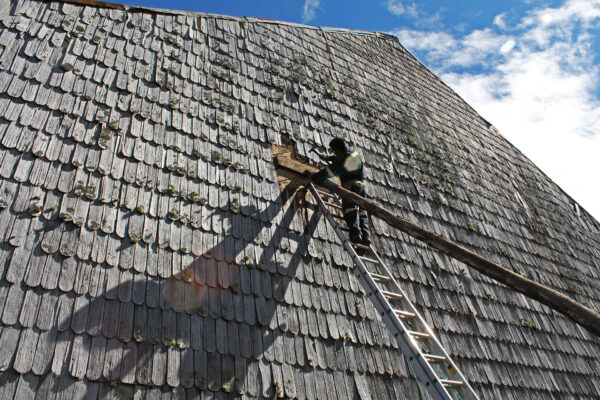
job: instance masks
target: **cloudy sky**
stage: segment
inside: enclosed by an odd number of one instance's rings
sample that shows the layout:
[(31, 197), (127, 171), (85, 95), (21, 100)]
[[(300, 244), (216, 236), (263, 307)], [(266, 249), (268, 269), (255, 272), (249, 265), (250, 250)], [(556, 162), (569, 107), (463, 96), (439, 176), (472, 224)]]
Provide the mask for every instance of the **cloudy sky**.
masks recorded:
[(261, 0), (249, 1), (229, 0), (211, 1), (154, 0), (150, 1), (125, 1), (125, 4), (267, 18), (320, 26), (331, 26), (391, 33), (397, 36), (400, 42), (461, 96), (595, 218), (600, 219), (600, 71), (598, 64), (600, 56), (600, 0), (497, 0), (490, 2), (471, 0), (374, 0)]

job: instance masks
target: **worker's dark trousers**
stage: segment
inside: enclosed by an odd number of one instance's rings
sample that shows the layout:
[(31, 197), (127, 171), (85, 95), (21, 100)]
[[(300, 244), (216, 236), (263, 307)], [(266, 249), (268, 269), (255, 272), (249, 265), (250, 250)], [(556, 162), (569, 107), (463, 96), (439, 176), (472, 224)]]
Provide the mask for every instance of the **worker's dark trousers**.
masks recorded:
[[(352, 241), (360, 241), (362, 234), (362, 240), (370, 239), (370, 233), (368, 223), (368, 215), (366, 210), (361, 209), (358, 205), (346, 200), (342, 200), (342, 206), (345, 220), (349, 228), (350, 232), (349, 236)], [(363, 185), (359, 183), (355, 183), (348, 189), (351, 191), (361, 196), (365, 197), (366, 193)]]

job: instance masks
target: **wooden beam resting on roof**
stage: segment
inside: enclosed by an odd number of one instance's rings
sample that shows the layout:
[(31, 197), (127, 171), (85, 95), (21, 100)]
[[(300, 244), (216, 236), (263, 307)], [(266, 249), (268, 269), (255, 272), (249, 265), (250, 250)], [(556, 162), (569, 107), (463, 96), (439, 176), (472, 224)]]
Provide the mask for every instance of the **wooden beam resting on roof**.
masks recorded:
[[(502, 284), (525, 295), (543, 304), (560, 313), (600, 337), (600, 314), (596, 311), (553, 289), (527, 278), (468, 249), (431, 231), (423, 228), (399, 216), (371, 201), (339, 186), (332, 186), (327, 189), (344, 199), (350, 200), (364, 209), (372, 216), (376, 216), (391, 226), (423, 242), (449, 256), (460, 261)], [(315, 172), (318, 168), (283, 155), (275, 157), (277, 165), (295, 172), (299, 176), (296, 181), (297, 185), (307, 184), (308, 180), (299, 174), (307, 170)]]
[[(123, 5), (114, 3), (100, 1), (92, 0), (61, 0), (61, 2), (67, 3), (71, 3), (90, 6), (115, 9), (121, 10), (125, 9)], [(49, 0), (48, 0), (44, 0), (42, 1), (49, 2)]]
[(276, 165), (287, 169), (296, 172), (298, 175), (307, 170), (311, 172), (316, 172), (320, 169), (318, 168), (300, 161), (294, 159), (287, 155), (282, 154), (275, 157), (275, 161)]

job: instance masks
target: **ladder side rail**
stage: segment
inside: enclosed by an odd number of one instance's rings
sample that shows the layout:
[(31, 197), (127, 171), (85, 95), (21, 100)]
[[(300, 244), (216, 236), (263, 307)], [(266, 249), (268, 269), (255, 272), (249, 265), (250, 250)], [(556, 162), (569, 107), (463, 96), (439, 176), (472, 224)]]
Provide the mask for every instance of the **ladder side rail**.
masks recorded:
[[(375, 282), (353, 248), (343, 232), (331, 215), (324, 202), (312, 184), (308, 186), (317, 201), (320, 209), (328, 221), (334, 228), (344, 247), (351, 256), (354, 262), (363, 278), (362, 282), (367, 285), (368, 297), (374, 300), (373, 304), (387, 326), (393, 333), (394, 337), (408, 361), (416, 360), (417, 362), (413, 364), (414, 371), (420, 381), (424, 383), (429, 393), (433, 400), (452, 400), (452, 397), (434, 372), (417, 345), (404, 326), (397, 317), (393, 316), (393, 307), (383, 295)], [(395, 281), (392, 276), (388, 276), (396, 289), (400, 289), (398, 285)], [(405, 299), (405, 294), (401, 292)]]
[[(329, 214), (330, 212), (326, 208), (327, 207), (323, 200), (319, 197), (317, 201), (324, 204), (319, 204), (320, 209), (321, 208), (328, 221), (334, 228), (345, 248), (351, 255), (355, 263), (361, 266), (360, 271), (367, 277), (372, 280), (371, 276), (368, 274), (368, 270), (358, 256), (358, 255), (354, 249), (348, 242), (344, 236), (339, 235), (344, 233), (338, 231), (338, 223)], [(402, 295), (405, 303), (410, 307), (410, 311), (416, 314), (423, 325), (425, 325), (431, 335), (433, 335), (433, 333), (412, 302), (409, 301), (405, 293), (376, 252), (371, 248), (371, 252), (374, 254), (377, 261), (383, 272), (383, 275), (389, 278), (394, 290), (398, 293)], [(381, 296), (391, 309), (392, 307), (384, 296)], [(334, 197), (339, 204), (340, 202), (339, 197)], [(376, 292), (379, 292), (379, 288), (376, 287)], [(313, 193), (313, 195), (318, 195), (318, 193)]]
[[(467, 394), (474, 399), (478, 399), (478, 397), (466, 378), (447, 352), (429, 325), (422, 316), (411, 301), (406, 301), (411, 311), (413, 312), (430, 335), (430, 341), (436, 346), (435, 353), (444, 356), (448, 364), (454, 369), (455, 373), (453, 374), (448, 367), (444, 368), (444, 372), (453, 376), (452, 380), (459, 380), (463, 382), (462, 386), (453, 389), (457, 391), (462, 395)], [(390, 272), (377, 253), (373, 251), (373, 255), (385, 272), (388, 276)], [(397, 287), (399, 292), (408, 300), (404, 291), (399, 286), (394, 279), (394, 286)]]
[[(429, 352), (443, 356), (446, 361), (443, 370), (447, 377), (451, 376), (463, 384), (452, 388), (462, 396), (468, 395), (471, 399), (478, 399), (478, 397), (460, 370), (445, 350), (430, 327), (394, 278), (385, 264), (371, 246), (371, 252), (381, 269), (382, 275), (389, 278), (388, 284), (392, 285), (394, 291), (402, 296), (402, 302), (404, 310), (408, 309), (415, 315), (416, 319), (429, 335), (428, 341), (435, 347)], [(383, 294), (373, 279), (369, 274), (368, 270), (358, 256), (355, 250), (349, 243), (338, 223), (334, 219), (318, 192), (311, 183), (311, 191), (319, 203), (319, 206), (329, 222), (334, 228), (344, 247), (352, 257), (354, 262), (368, 284), (369, 296), (375, 294), (377, 302), (373, 304), (382, 308), (377, 310), (383, 318), (391, 331), (397, 330), (408, 337), (408, 340), (414, 340), (407, 332), (406, 328), (399, 318), (390, 316), (393, 306)], [(410, 354), (417, 358), (418, 364), (425, 363), (432, 368), (418, 345), (414, 346), (406, 343)], [(426, 372), (421, 378), (440, 386), (442, 390), (447, 392), (436, 373), (432, 371), (434, 379), (430, 379), (430, 374)], [(340, 196), (333, 194), (333, 200), (341, 206)], [(397, 336), (396, 340), (400, 343)]]
[(391, 332), (393, 337), (398, 344), (407, 361), (411, 363), (413, 370), (419, 381), (424, 384), (428, 392), (433, 400), (451, 400), (452, 397), (435, 372), (419, 347), (414, 338), (412, 338), (408, 331), (399, 318), (393, 315), (392, 308), (388, 301), (380, 292), (375, 283), (367, 273), (363, 277), (368, 285), (371, 292), (368, 296), (385, 324)]

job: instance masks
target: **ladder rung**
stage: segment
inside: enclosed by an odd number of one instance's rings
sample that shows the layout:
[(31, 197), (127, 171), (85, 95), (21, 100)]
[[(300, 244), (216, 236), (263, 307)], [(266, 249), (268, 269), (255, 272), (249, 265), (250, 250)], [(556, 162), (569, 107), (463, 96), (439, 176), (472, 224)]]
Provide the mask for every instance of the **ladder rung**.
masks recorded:
[(381, 292), (385, 297), (393, 299), (402, 299), (403, 297), (401, 294), (387, 291), (381, 290)]
[(316, 192), (321, 196), (333, 198), (336, 198), (336, 195), (332, 193), (316, 189)]
[(364, 245), (359, 243), (351, 242), (351, 244), (353, 247), (362, 249), (366, 250), (370, 250), (370, 246)]
[(417, 315), (416, 314), (411, 312), (400, 310), (393, 309), (394, 313), (401, 318), (413, 318)]
[[(376, 305), (377, 312), (388, 317), (391, 329), (404, 355), (411, 359), (416, 355), (420, 367), (417, 371), (418, 379), (426, 382), (427, 390), (432, 398), (441, 399), (447, 399), (456, 397), (478, 399), (477, 395), (446, 353), (437, 341), (433, 332), (412, 305), (408, 303), (409, 299), (404, 296), (394, 277), (386, 267), (385, 262), (380, 259), (374, 246), (350, 242), (348, 225), (344, 223), (342, 200), (327, 188), (322, 186), (319, 190), (310, 182), (307, 186), (317, 201), (318, 208), (331, 224), (337, 236), (342, 242), (348, 254), (352, 256), (355, 266), (360, 269), (360, 282), (369, 295), (376, 295), (380, 301)], [(451, 397), (449, 392), (460, 392)], [(371, 264), (379, 264), (379, 267), (371, 267)], [(377, 272), (370, 272), (368, 267)], [(435, 354), (425, 354), (430, 352)]]
[(432, 362), (438, 362), (445, 361), (447, 357), (435, 355), (429, 354), (424, 354), (424, 358), (425, 357), (427, 361)]
[(374, 264), (379, 264), (379, 263), (376, 259), (372, 259), (367, 257), (359, 256), (359, 259), (364, 262), (368, 262)]
[(439, 379), (440, 383), (445, 386), (459, 386), (464, 385), (464, 382), (462, 381), (451, 380), (445, 379)]
[(427, 333), (412, 331), (407, 331), (408, 334), (412, 336), (416, 339), (429, 338), (431, 337), (431, 335)]
[(374, 273), (369, 273), (369, 274), (373, 279), (375, 281), (391, 281), (391, 278), (390, 278), (386, 276)]

